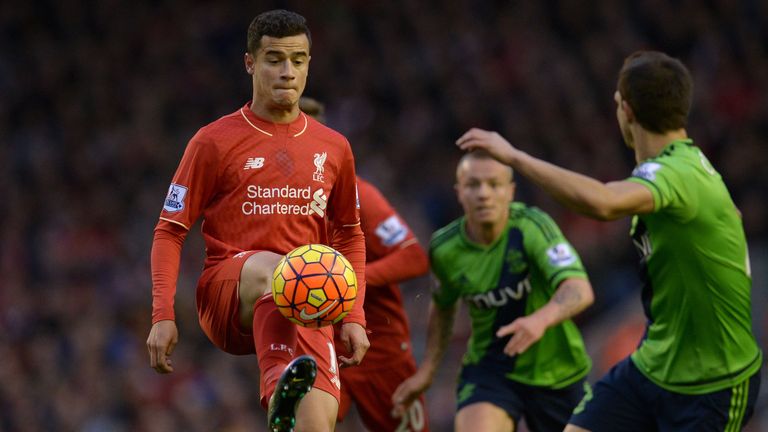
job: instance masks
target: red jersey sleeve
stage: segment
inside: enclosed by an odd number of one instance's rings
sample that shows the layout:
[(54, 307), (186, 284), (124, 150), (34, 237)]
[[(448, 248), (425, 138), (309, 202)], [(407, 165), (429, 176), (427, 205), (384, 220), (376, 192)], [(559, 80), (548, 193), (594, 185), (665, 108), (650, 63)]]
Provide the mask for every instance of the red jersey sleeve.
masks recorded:
[(160, 217), (160, 219), (180, 225), (188, 230), (199, 217), (212, 195), (215, 189), (218, 176), (219, 156), (217, 148), (212, 140), (206, 137), (201, 129), (190, 141), (186, 149), (169, 188)]
[(361, 218), (363, 224), (366, 246), (369, 256), (366, 265), (366, 281), (368, 286), (383, 286), (396, 283), (426, 274), (428, 270), (428, 257), (409, 227), (375, 186), (359, 178), (358, 184), (361, 206)]
[(175, 320), (174, 303), (182, 246), (188, 231), (180, 226), (162, 221), (155, 230), (151, 253), (151, 270), (153, 287), (152, 292), (153, 296), (152, 309), (152, 324), (162, 320)]
[(350, 146), (346, 143), (345, 153), (333, 189), (329, 204), (330, 227), (333, 232), (329, 233), (332, 240), (332, 246), (346, 257), (352, 265), (356, 273), (358, 284), (357, 298), (352, 311), (344, 319), (345, 323), (351, 322), (358, 323), (365, 327), (365, 315), (363, 309), (366, 285), (365, 280), (365, 241), (360, 224), (359, 211), (359, 203), (357, 191), (354, 161)]
[(214, 188), (217, 176), (218, 157), (216, 149), (212, 141), (206, 139), (200, 131), (190, 141), (174, 176), (163, 205), (159, 221), (156, 227), (152, 245), (151, 262), (153, 306), (152, 319), (153, 324), (162, 320), (173, 320), (175, 316), (173, 308), (182, 246), (189, 229), (200, 215)]

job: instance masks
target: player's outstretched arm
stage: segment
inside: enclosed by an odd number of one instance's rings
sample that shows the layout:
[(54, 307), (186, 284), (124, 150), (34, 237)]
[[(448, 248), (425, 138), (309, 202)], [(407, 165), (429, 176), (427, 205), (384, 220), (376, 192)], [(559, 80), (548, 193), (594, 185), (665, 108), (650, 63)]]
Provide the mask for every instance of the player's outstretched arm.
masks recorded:
[(655, 209), (652, 194), (645, 186), (627, 181), (604, 183), (587, 176), (562, 168), (531, 156), (513, 147), (509, 142), (496, 132), (473, 128), (460, 137), (456, 143), (459, 148), (466, 151), (481, 149), (488, 151), (494, 158), (512, 167), (515, 171), (528, 178), (564, 205), (578, 212), (600, 220), (614, 220), (628, 215), (650, 213)]
[(146, 343), (148, 349), (150, 360), (150, 366), (160, 373), (165, 374), (173, 372), (172, 362), (170, 357), (178, 341), (178, 331), (175, 322), (171, 320), (162, 320), (155, 323), (151, 329)]
[(574, 316), (593, 303), (594, 295), (591, 285), (588, 280), (577, 278), (568, 278), (561, 282), (557, 290), (548, 303), (530, 315), (516, 319), (512, 323), (501, 327), (495, 335), (500, 338), (512, 335), (512, 337), (505, 347), (504, 352), (510, 356), (521, 354), (540, 339), (548, 328)]
[(415, 374), (401, 383), (393, 394), (392, 399), (394, 406), (394, 415), (398, 417), (402, 416), (413, 402), (417, 398), (428, 389), (432, 382), (435, 374), (448, 346), (453, 330), (453, 325), (457, 309), (455, 304), (445, 308), (438, 307), (432, 302), (429, 315), (427, 341), (425, 357)]

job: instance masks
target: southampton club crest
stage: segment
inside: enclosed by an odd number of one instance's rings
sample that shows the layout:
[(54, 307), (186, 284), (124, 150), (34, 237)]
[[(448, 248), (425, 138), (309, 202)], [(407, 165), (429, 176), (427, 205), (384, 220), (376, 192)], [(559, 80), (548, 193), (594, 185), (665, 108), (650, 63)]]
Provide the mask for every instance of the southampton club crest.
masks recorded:
[(314, 153), (314, 164), (316, 168), (313, 176), (313, 180), (319, 182), (324, 183), (324, 164), (326, 160), (327, 156), (326, 151), (321, 153)]

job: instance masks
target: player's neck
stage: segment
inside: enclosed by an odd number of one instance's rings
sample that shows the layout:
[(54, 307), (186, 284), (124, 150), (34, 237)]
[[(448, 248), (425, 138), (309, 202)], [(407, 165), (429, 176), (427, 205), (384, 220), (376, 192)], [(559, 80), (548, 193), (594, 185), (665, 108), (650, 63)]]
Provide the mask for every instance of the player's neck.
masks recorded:
[(258, 117), (264, 120), (279, 124), (286, 124), (295, 121), (300, 112), (298, 104), (294, 105), (290, 108), (283, 108), (272, 105), (261, 104), (257, 104), (254, 98), (250, 106), (251, 111)]
[(506, 219), (503, 223), (495, 224), (491, 225), (487, 224), (474, 224), (468, 223), (466, 226), (467, 235), (471, 241), (479, 244), (488, 245), (492, 244), (501, 234), (506, 224)]
[(635, 142), (634, 145), (636, 162), (640, 163), (645, 160), (658, 156), (664, 148), (668, 146), (673, 141), (688, 138), (687, 133), (685, 129), (680, 129), (660, 134), (650, 132), (641, 128), (634, 135)]

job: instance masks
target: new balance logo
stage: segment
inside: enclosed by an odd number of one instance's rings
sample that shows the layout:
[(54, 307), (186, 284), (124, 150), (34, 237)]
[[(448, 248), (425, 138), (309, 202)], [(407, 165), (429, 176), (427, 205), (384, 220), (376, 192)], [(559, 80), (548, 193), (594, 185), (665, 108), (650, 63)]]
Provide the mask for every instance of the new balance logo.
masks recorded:
[(244, 170), (255, 169), (261, 168), (264, 164), (265, 158), (261, 157), (254, 157), (252, 158), (248, 158), (244, 166)]

